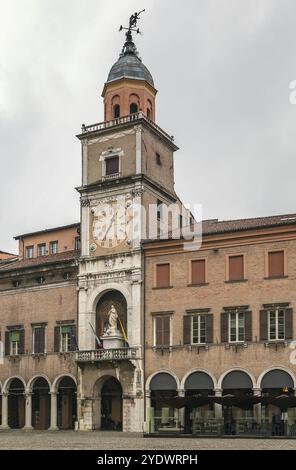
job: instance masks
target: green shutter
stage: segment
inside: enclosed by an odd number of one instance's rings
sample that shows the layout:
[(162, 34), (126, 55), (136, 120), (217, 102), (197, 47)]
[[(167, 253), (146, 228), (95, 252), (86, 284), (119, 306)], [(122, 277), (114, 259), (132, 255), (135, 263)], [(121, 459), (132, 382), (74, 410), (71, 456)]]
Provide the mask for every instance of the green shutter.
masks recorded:
[(68, 333), (71, 334), (71, 326), (61, 326), (61, 333), (64, 334)]
[(10, 341), (13, 342), (19, 342), (20, 340), (20, 332), (18, 331), (12, 331), (10, 334)]

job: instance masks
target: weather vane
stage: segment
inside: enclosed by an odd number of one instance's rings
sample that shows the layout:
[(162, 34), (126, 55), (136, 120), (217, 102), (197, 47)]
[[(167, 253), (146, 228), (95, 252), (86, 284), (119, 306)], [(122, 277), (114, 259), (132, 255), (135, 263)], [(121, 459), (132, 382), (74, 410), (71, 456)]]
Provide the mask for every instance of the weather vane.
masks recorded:
[(136, 32), (138, 34), (142, 34), (139, 28), (137, 28), (137, 23), (140, 18), (141, 13), (145, 12), (145, 9), (141, 10), (143, 11), (137, 12), (136, 12), (130, 16), (129, 21), (129, 27), (124, 27), (121, 25), (119, 29), (119, 31), (126, 30), (128, 31), (128, 33), (132, 31)]

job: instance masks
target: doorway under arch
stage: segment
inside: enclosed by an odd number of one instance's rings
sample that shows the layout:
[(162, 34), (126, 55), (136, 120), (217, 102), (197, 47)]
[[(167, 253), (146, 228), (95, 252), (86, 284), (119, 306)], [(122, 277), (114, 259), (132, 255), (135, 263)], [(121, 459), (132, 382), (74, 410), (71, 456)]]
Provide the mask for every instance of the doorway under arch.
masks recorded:
[(47, 430), (50, 426), (50, 409), (51, 405), (50, 394), (50, 389), (48, 381), (42, 377), (38, 377), (34, 382), (32, 389), (32, 425), (35, 429), (42, 430)]
[(20, 429), (24, 427), (25, 423), (25, 389), (24, 384), (19, 378), (15, 378), (11, 380), (11, 381), (8, 387), (8, 424), (10, 428), (15, 429)]
[(77, 389), (76, 385), (74, 381), (71, 377), (67, 376), (61, 378), (58, 385), (57, 406), (57, 414), (58, 428), (62, 430), (74, 429), (77, 418)]
[(122, 416), (122, 388), (120, 383), (115, 377), (109, 377), (104, 383), (101, 390), (101, 430), (113, 430), (122, 431)]

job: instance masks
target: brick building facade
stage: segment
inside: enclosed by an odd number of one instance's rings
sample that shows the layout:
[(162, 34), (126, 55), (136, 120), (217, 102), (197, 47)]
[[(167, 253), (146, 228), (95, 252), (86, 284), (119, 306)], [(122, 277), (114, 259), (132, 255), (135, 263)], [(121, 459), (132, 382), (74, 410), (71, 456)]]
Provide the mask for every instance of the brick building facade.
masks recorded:
[[(292, 348), (295, 335), (296, 215), (289, 215), (222, 222), (211, 220), (202, 222), (202, 246), (197, 250), (188, 247), (185, 240), (161, 236), (164, 224), (164, 208), (173, 204), (183, 213), (178, 218), (179, 228), (195, 225), (192, 214), (184, 208), (174, 189), (174, 152), (178, 149), (173, 138), (156, 124), (156, 90), (152, 76), (139, 58), (132, 37), (132, 30), (128, 29), (124, 46), (119, 58), (111, 69), (103, 90), (105, 117), (102, 123), (83, 127), (78, 137), (82, 146), (82, 182), (78, 190), (81, 202), (81, 223), (18, 236), (19, 245), (18, 256), (0, 252), (0, 326), (3, 361), (0, 365), (1, 428), (96, 430), (111, 429), (152, 433), (241, 434), (247, 433), (296, 434), (295, 396), (296, 374)], [(147, 234), (153, 225), (150, 220), (144, 225), (144, 212), (148, 213), (152, 204), (156, 207), (156, 235), (148, 239)], [(145, 209), (135, 217), (134, 207)], [(173, 224), (170, 219), (167, 226), (171, 232)]]

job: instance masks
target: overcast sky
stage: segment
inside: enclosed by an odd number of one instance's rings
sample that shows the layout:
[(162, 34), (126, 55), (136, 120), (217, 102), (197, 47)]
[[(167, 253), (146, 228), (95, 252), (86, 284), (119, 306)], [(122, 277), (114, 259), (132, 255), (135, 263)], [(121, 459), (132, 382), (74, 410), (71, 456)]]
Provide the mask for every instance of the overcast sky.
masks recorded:
[(176, 188), (184, 203), (202, 203), (204, 218), (238, 218), (296, 212), (295, 196), (296, 146), (296, 106), (289, 103), (289, 83), (296, 78), (295, 46), (296, 42), (296, 2), (292, 0), (127, 0), (0, 0), (0, 148), (1, 168), (0, 203), (0, 250), (17, 250), (13, 235), (79, 221), (79, 198), (74, 188), (81, 182), (81, 162), (80, 143), (75, 137), (83, 123), (90, 124), (103, 120), (103, 107), (100, 95), (109, 70), (118, 57), (124, 38), (118, 31), (119, 25), (127, 22), (131, 13), (146, 7), (141, 23), (144, 34), (135, 39), (142, 60), (152, 73), (157, 90), (157, 122), (164, 130), (173, 135), (180, 148), (175, 157)]

